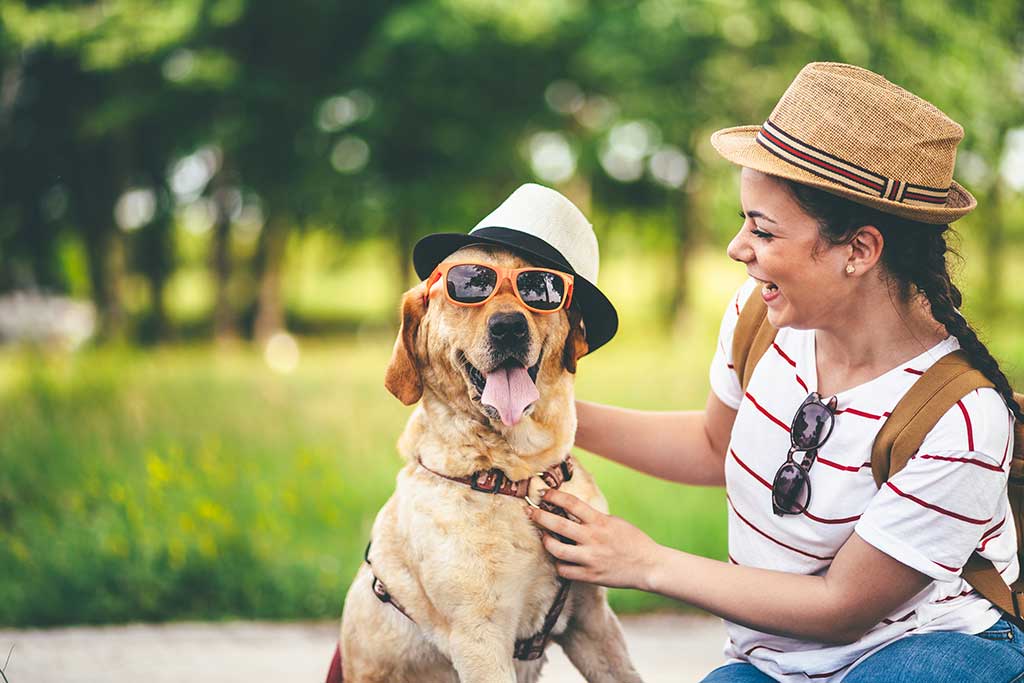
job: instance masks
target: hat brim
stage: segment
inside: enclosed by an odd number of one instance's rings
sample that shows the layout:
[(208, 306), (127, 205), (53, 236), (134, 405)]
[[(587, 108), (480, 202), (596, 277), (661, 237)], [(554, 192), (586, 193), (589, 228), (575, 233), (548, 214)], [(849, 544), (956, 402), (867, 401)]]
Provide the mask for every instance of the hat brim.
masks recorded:
[(799, 183), (812, 186), (879, 210), (912, 220), (934, 224), (945, 224), (957, 220), (977, 207), (976, 199), (964, 188), (953, 180), (945, 206), (918, 206), (872, 196), (850, 189), (780, 159), (755, 141), (760, 125), (727, 128), (718, 131), (711, 135), (711, 144), (722, 157), (738, 165), (751, 168), (773, 176), (789, 179)]
[(509, 228), (483, 228), (495, 234), (436, 233), (425, 237), (418, 241), (413, 250), (413, 264), (418, 277), (425, 280), (442, 261), (460, 248), (476, 244), (483, 244), (503, 247), (518, 253), (536, 264), (572, 274), (574, 278), (573, 300), (571, 305), (579, 307), (585, 326), (589, 354), (607, 343), (615, 335), (618, 325), (617, 312), (608, 298), (592, 283), (577, 273), (558, 252), (546, 244), (533, 244), (541, 241), (536, 237)]

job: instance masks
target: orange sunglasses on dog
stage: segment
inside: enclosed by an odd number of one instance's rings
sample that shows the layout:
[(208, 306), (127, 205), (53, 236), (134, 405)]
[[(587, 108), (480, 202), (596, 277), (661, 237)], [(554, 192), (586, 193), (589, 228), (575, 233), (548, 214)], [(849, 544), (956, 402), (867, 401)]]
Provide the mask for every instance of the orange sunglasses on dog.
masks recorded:
[(434, 284), (443, 278), (445, 296), (451, 303), (461, 306), (480, 306), (492, 298), (498, 290), (501, 282), (508, 278), (519, 301), (530, 311), (538, 313), (553, 313), (569, 306), (571, 302), (574, 279), (572, 275), (551, 269), (534, 267), (509, 269), (478, 263), (446, 263), (438, 266), (428, 279), (424, 297), (425, 303)]

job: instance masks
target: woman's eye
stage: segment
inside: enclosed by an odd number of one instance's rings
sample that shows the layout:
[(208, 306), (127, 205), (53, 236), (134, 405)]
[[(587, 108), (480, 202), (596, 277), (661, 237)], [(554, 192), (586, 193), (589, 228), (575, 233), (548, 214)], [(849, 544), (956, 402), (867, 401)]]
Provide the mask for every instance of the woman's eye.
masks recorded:
[[(774, 234), (758, 229), (755, 223), (755, 227), (751, 229), (751, 233), (757, 237), (763, 239), (770, 239), (774, 237)], [(750, 219), (741, 209), (738, 213), (739, 217), (745, 222)]]

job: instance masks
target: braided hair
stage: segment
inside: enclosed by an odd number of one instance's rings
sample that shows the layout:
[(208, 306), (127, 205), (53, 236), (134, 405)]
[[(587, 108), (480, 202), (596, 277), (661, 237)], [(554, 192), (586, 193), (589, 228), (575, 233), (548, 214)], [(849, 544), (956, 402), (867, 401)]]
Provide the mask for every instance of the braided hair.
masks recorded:
[(817, 221), (821, 238), (833, 245), (847, 244), (853, 239), (858, 228), (867, 225), (876, 226), (885, 241), (880, 261), (897, 288), (903, 301), (918, 293), (927, 299), (934, 319), (956, 338), (973, 366), (992, 382), (1017, 421), (1024, 422), (1024, 413), (1015, 400), (1008, 380), (995, 359), (959, 310), (963, 295), (950, 278), (946, 257), (947, 252), (957, 254), (947, 247), (946, 236), (950, 226), (924, 223), (889, 214), (807, 185), (785, 180), (792, 195), (802, 209)]

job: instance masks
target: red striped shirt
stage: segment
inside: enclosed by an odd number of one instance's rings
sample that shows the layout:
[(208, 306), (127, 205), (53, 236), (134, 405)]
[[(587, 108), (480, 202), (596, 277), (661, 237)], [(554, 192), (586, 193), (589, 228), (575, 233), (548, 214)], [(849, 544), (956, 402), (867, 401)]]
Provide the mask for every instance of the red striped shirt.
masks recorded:
[[(812, 490), (807, 514), (774, 516), (770, 493), (773, 480), (791, 445), (791, 422), (796, 409), (814, 386), (814, 330), (780, 329), (770, 350), (759, 361), (749, 387), (741, 388), (735, 373), (728, 365), (736, 313), (745, 300), (743, 295), (728, 304), (711, 377), (714, 393), (738, 411), (725, 461), (729, 516), (729, 561), (802, 574), (822, 574), (854, 531), (867, 542), (901, 562), (939, 580), (894, 615), (882, 620), (863, 640), (844, 646), (821, 646), (726, 623), (734, 646), (729, 656), (765, 663), (768, 671), (785, 671), (778, 680), (790, 683), (811, 680), (834, 683), (849, 670), (845, 664), (892, 640), (940, 619), (942, 629), (976, 632), (996, 618), (975, 593), (944, 599), (967, 588), (966, 584), (941, 584), (957, 574), (972, 552), (982, 546), (990, 557), (1010, 557), (1009, 521), (1002, 521), (1009, 508), (978, 504), (991, 490), (994, 497), (1006, 485), (995, 463), (1009, 459), (1008, 433), (999, 428), (996, 412), (1009, 417), (990, 389), (966, 397), (942, 419), (910, 464), (879, 491), (870, 475), (871, 443), (899, 400), (930, 364), (958, 346), (952, 338), (869, 382), (841, 393), (833, 431), (809, 471)], [(1016, 578), (1016, 563), (995, 562), (1007, 581)], [(743, 291), (757, 297), (756, 283), (750, 282)]]
[(981, 519), (971, 518), (933, 504), (927, 502), (917, 497), (902, 491), (891, 482), (887, 481), (886, 485), (897, 494), (914, 502), (921, 506), (947, 516), (972, 524), (980, 525), (988, 523), (993, 518)]
[(785, 543), (775, 538), (771, 535), (765, 532), (753, 524), (748, 519), (738, 512), (730, 497), (727, 494), (727, 500), (731, 509), (738, 518), (754, 531), (775, 544), (799, 554), (810, 558), (825, 561), (830, 561), (834, 559), (834, 556), (820, 556), (800, 549)]

